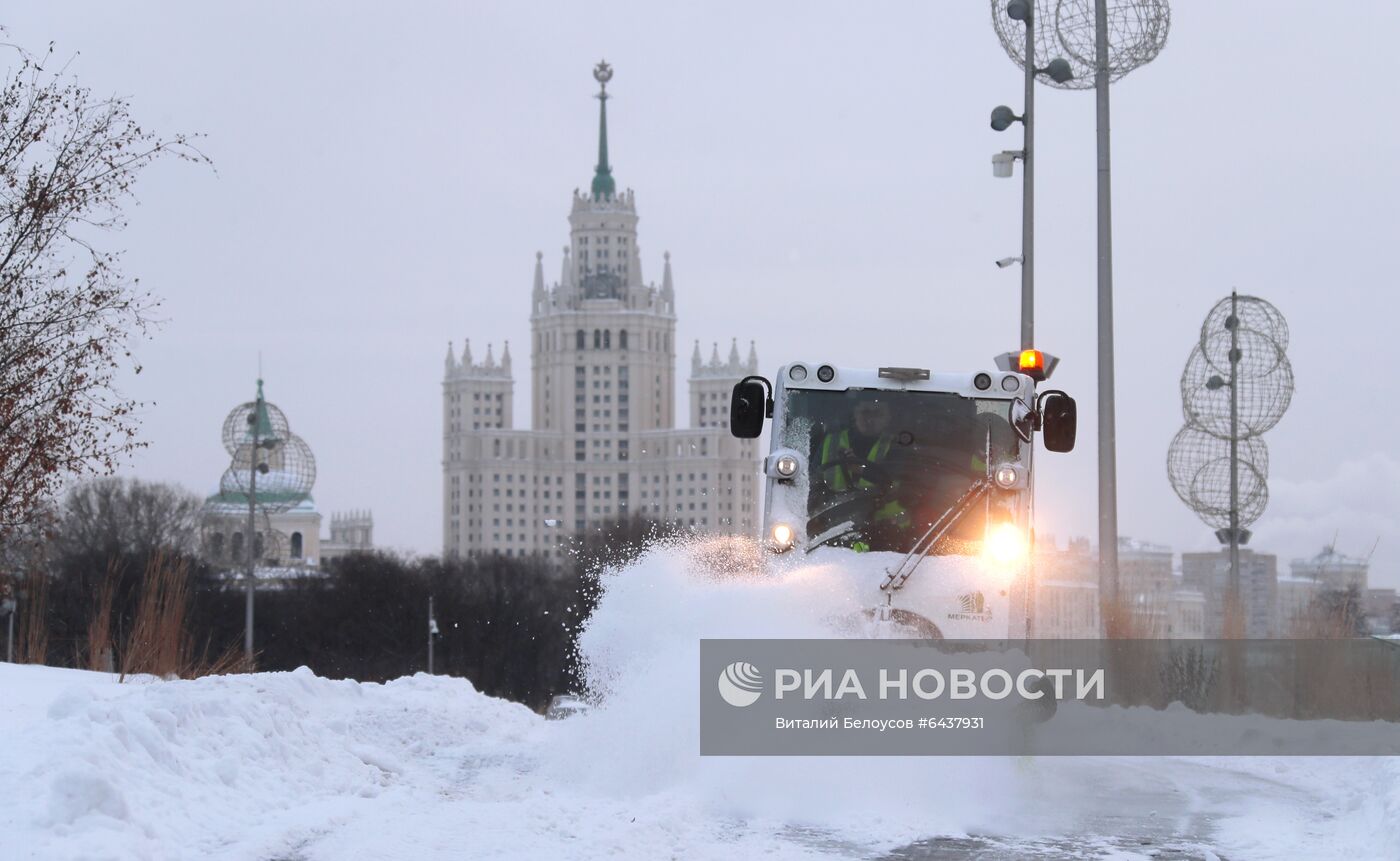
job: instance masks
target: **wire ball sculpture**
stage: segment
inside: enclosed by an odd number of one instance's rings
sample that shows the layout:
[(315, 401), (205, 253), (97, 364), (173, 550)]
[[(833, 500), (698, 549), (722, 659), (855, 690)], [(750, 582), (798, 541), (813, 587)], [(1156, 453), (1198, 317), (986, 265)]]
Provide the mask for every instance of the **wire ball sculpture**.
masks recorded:
[(293, 432), (283, 410), (262, 398), (262, 381), (258, 380), (258, 399), (238, 405), (227, 415), (222, 428), (222, 441), (232, 460), (220, 480), (220, 504), (247, 507), (252, 504), (265, 513), (280, 513), (291, 509), (309, 499), (316, 477), (315, 459), (308, 444)]
[[(1230, 442), (1189, 424), (1179, 431), (1168, 448), (1168, 477), (1177, 496), (1206, 523), (1216, 529), (1230, 527)], [(1256, 521), (1267, 506), (1268, 450), (1263, 440), (1256, 437), (1238, 441), (1240, 525), (1245, 526)]]
[[(1095, 85), (1095, 0), (1030, 0), (1033, 10), (1035, 56), (1043, 62), (1060, 55), (1070, 63), (1074, 77), (1060, 83), (1043, 76), (1041, 82), (1057, 88), (1075, 90), (1092, 89)], [(1170, 27), (1170, 8), (1167, 0), (1107, 0), (1110, 81), (1117, 81), (1131, 71), (1155, 59), (1165, 45)], [(999, 40), (1007, 54), (1021, 69), (1025, 67), (1025, 32), (1022, 24), (1006, 15), (1006, 0), (991, 0), (992, 21)]]
[[(1237, 436), (1243, 439), (1261, 435), (1275, 426), (1290, 405), (1294, 383), (1291, 365), (1283, 351), (1263, 334), (1252, 330), (1240, 329), (1236, 342), (1240, 355), (1235, 376)], [(1223, 439), (1231, 437), (1231, 375), (1228, 357), (1231, 341), (1230, 333), (1222, 332), (1211, 337), (1212, 351), (1194, 348), (1180, 380), (1184, 421)], [(1224, 360), (1218, 363), (1210, 360), (1212, 353)]]
[(1218, 347), (1212, 350), (1208, 345), (1214, 338), (1218, 346), (1220, 334), (1225, 333), (1227, 342), (1231, 316), (1238, 318), (1241, 331), (1250, 331), (1264, 334), (1282, 353), (1287, 351), (1289, 344), (1289, 328), (1282, 314), (1271, 303), (1254, 296), (1235, 296), (1233, 302), (1230, 297), (1220, 300), (1209, 312), (1201, 327), (1200, 344), (1206, 350), (1211, 361), (1221, 367), (1228, 367), (1228, 357), (1225, 350)]
[[(1276, 425), (1291, 403), (1295, 379), (1286, 354), (1288, 327), (1282, 314), (1273, 305), (1257, 297), (1231, 295), (1215, 305), (1206, 318), (1182, 374), (1180, 384), (1185, 424), (1169, 445), (1167, 461), (1168, 478), (1177, 496), (1207, 524), (1223, 531), (1233, 526), (1243, 529), (1258, 520), (1268, 504), (1268, 450), (1261, 436)], [(1231, 500), (1232, 443), (1238, 495), (1233, 512)]]
[[(242, 403), (230, 412), (223, 423), (222, 434), (223, 445), (230, 456), (235, 456), (240, 446), (251, 442), (253, 435), (251, 431), (258, 408), (258, 401)], [(264, 400), (262, 404), (266, 423), (271, 428), (271, 437), (284, 440), (290, 433), (289, 423), (284, 413), (276, 405)]]
[[(221, 477), (220, 492), (227, 499), (236, 499), (246, 505), (250, 495), (254, 496), (259, 508), (272, 513), (279, 513), (293, 508), (310, 497), (316, 474), (315, 459), (308, 444), (300, 437), (290, 433), (284, 438), (273, 442), (270, 446), (265, 442), (260, 442), (256, 450), (250, 440), (234, 451), (231, 465)], [(253, 484), (250, 466), (254, 461), (254, 453), (261, 454), (256, 460), (256, 485)]]

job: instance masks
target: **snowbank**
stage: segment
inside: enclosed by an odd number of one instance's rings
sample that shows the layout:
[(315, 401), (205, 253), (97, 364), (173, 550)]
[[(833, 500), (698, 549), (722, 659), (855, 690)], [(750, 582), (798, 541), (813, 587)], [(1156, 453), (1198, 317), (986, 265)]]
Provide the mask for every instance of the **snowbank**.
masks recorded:
[(543, 775), (544, 735), (555, 727), (522, 706), (483, 696), (464, 680), (420, 675), (380, 685), (322, 679), (307, 671), (121, 684), (111, 675), (0, 663), (0, 735), (6, 742), (0, 768), (0, 857), (46, 859), (342, 859), (668, 857), (727, 858), (762, 854), (778, 858), (810, 858), (823, 854), (779, 836), (780, 826), (697, 820), (684, 797), (663, 793), (632, 801), (593, 796)]
[(417, 763), (467, 739), (492, 748), (532, 732), (540, 721), (524, 707), (479, 695), (466, 681), (419, 676), (376, 686), (322, 679), (304, 668), (295, 672), (120, 684), (105, 674), (0, 664), (6, 758), (0, 765), (0, 835), (23, 835), (11, 842), (34, 858), (275, 857), (294, 843), (302, 824), (334, 822), (395, 787)]

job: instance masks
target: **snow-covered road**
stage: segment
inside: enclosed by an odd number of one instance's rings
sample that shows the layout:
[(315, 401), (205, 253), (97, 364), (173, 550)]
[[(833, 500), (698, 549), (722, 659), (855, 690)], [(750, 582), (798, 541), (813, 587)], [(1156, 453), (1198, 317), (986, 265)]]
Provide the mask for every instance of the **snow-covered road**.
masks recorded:
[[(1027, 779), (1039, 784), (1044, 802), (1027, 804), (1003, 833), (929, 837), (889, 852), (883, 859), (1038, 859), (1045, 860), (1097, 858), (1192, 859), (1233, 858), (1248, 846), (1250, 858), (1270, 856), (1268, 831), (1282, 821), (1305, 838), (1293, 846), (1317, 845), (1330, 832), (1330, 798), (1305, 785), (1266, 778), (1233, 768), (1231, 763), (1154, 758), (1144, 759), (1039, 761), (1027, 769)], [(1247, 840), (1248, 834), (1222, 835), (1223, 823), (1254, 829), (1261, 839)], [(1070, 786), (1075, 788), (1073, 804), (1066, 804), (1062, 794)], [(1289, 849), (1276, 857), (1294, 857)]]

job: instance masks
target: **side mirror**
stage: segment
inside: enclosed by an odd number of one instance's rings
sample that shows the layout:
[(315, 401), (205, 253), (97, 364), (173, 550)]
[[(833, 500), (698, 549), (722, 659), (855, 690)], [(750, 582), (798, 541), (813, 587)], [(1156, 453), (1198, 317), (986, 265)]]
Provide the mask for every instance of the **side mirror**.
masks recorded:
[(757, 438), (761, 435), (765, 418), (771, 414), (771, 400), (768, 396), (768, 382), (763, 377), (748, 377), (736, 384), (733, 390), (730, 409), (730, 429), (733, 436), (738, 438), (749, 439)]
[(1077, 405), (1075, 400), (1063, 392), (1057, 391), (1043, 393), (1040, 404), (1040, 420), (1045, 447), (1051, 452), (1070, 452), (1074, 447), (1077, 429)]

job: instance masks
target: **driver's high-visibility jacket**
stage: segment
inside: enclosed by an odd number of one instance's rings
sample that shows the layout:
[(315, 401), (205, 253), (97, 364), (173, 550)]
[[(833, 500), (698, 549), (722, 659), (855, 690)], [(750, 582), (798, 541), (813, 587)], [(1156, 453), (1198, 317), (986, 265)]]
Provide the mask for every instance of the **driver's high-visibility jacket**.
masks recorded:
[[(851, 444), (851, 434), (847, 428), (835, 433), (828, 433), (822, 441), (820, 456), (820, 464), (826, 484), (832, 491), (841, 492), (853, 489), (870, 489), (876, 487), (874, 483), (860, 476), (852, 480), (847, 464), (852, 460), (849, 455), (843, 457), (843, 452), (854, 454)], [(896, 499), (891, 499), (873, 512), (873, 521), (894, 521), (901, 526), (907, 525), (910, 519), (908, 510)], [(864, 464), (875, 464), (884, 461), (890, 452), (891, 436), (883, 433), (871, 446), (864, 458)], [(972, 454), (970, 465), (973, 475), (983, 474), (987, 468), (986, 462), (979, 454)]]
[[(823, 440), (820, 455), (820, 463), (826, 483), (831, 489), (840, 492), (853, 488), (868, 488), (875, 487), (873, 483), (863, 478), (852, 481), (846, 465), (849, 461), (850, 457), (843, 457), (843, 452), (852, 452), (851, 437), (849, 430), (844, 429), (836, 433), (828, 433)], [(881, 435), (872, 445), (864, 459), (865, 463), (873, 464), (884, 460), (890, 449), (891, 441), (887, 435)]]
[[(850, 461), (849, 457), (843, 458), (843, 452), (853, 451), (849, 431), (844, 429), (836, 433), (828, 433), (822, 443), (820, 457), (822, 473), (828, 486), (837, 493), (853, 489), (870, 489), (877, 485), (863, 477), (852, 478), (846, 464)], [(908, 513), (904, 506), (896, 500), (889, 500), (873, 513), (873, 520), (908, 521)], [(883, 461), (890, 451), (891, 439), (887, 434), (876, 439), (864, 457), (865, 464), (874, 464)]]

